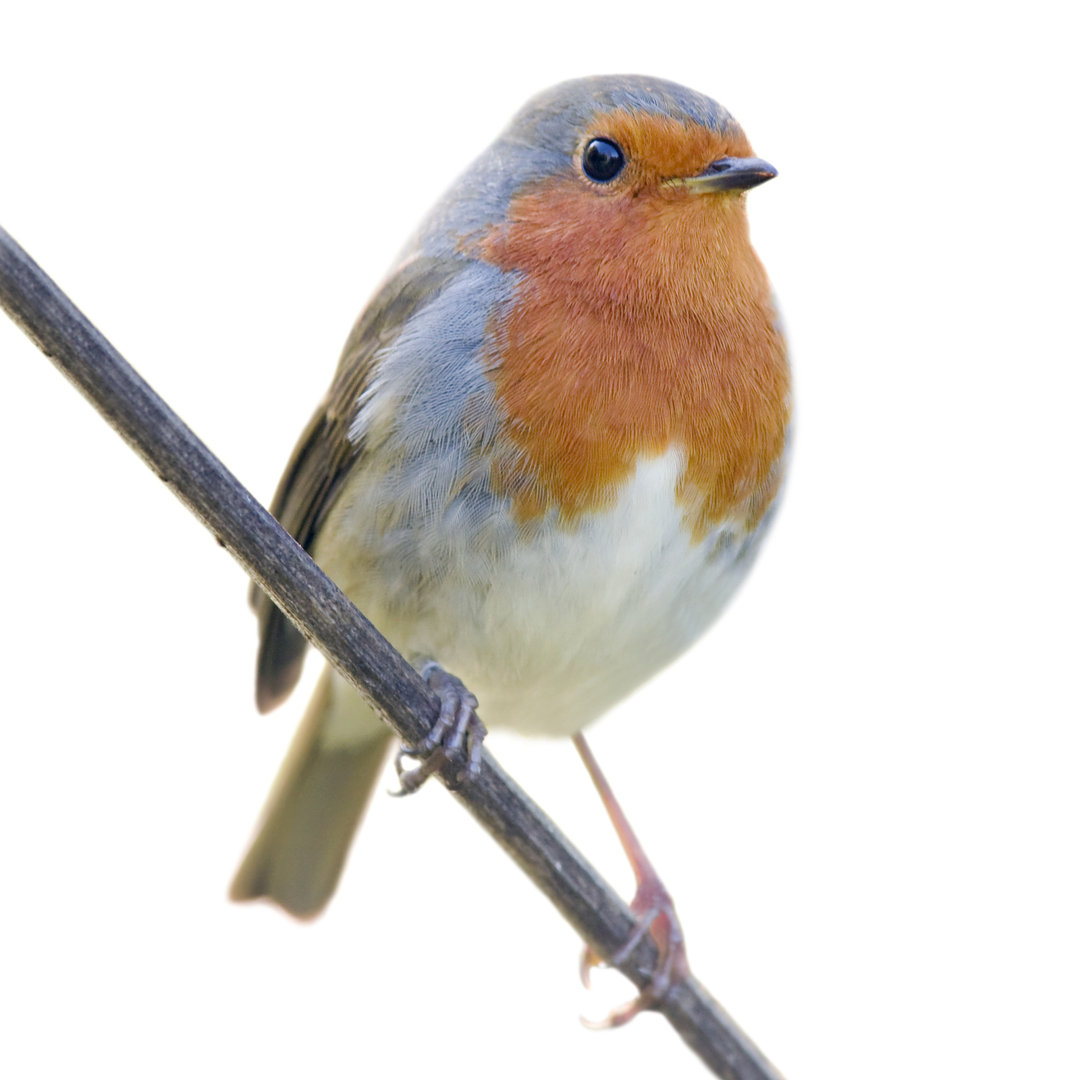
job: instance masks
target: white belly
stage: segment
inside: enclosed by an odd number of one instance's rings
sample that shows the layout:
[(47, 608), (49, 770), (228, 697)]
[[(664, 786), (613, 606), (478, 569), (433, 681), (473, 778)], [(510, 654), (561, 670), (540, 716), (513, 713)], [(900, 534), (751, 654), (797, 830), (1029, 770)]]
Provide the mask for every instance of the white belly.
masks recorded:
[[(377, 566), (321, 557), (330, 572), (395, 645), (410, 659), (431, 658), (462, 679), (479, 698), (479, 714), (487, 725), (505, 724), (530, 733), (571, 734), (580, 730), (682, 652), (711, 624), (748, 570), (759, 535), (723, 525), (701, 542), (692, 542), (675, 496), (682, 456), (674, 452), (641, 462), (611, 509), (589, 515), (569, 528), (548, 520), (530, 536), (492, 546), (464, 528), (458, 537), (431, 542), (440, 564), (429, 573), (417, 572), (415, 555), (410, 555), (411, 570), (401, 569), (385, 550)], [(340, 555), (349, 528), (370, 520), (360, 496), (335, 532), (334, 554)]]

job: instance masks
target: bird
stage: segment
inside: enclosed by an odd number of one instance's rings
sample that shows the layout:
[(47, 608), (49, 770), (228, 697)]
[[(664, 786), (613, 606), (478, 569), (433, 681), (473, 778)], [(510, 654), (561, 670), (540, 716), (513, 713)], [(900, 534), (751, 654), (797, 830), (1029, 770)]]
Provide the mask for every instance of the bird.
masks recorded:
[[(655, 1005), (689, 969), (674, 904), (630, 828), (585, 741), (582, 730), (684, 651), (711, 625), (748, 572), (776, 513), (788, 456), (792, 403), (788, 352), (771, 284), (749, 238), (745, 193), (777, 176), (726, 109), (707, 96), (661, 78), (617, 74), (568, 80), (533, 97), (430, 210), (353, 326), (331, 384), (296, 446), (271, 504), (271, 512), (430, 684), (443, 706), (427, 745), (401, 749), (396, 760), (404, 792), (417, 787), (430, 767), (406, 767), (408, 755), (458, 756), (466, 783), (487, 726), (573, 739), (608, 809), (635, 871), (638, 931), (655, 937), (662, 959), (649, 987), (607, 1019), (614, 1026)], [(328, 666), (321, 677), (264, 808), (261, 823), (231, 886), (233, 900), (268, 899), (302, 920), (316, 916), (331, 898), (393, 737), (357, 692)], [(256, 702), (263, 713), (283, 702), (299, 680), (306, 641), (267, 597), (252, 587), (259, 627)], [(583, 974), (600, 959), (585, 950)]]

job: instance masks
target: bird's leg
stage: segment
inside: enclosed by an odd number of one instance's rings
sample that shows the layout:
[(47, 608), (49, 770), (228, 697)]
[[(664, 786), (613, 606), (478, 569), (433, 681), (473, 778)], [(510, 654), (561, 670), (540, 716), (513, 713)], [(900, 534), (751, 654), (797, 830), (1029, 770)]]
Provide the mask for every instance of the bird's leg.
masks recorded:
[[(645, 853), (583, 736), (579, 733), (573, 737), (573, 741), (598, 791), (635, 874), (636, 891), (630, 906), (637, 920), (634, 932), (611, 958), (611, 965), (616, 966), (628, 957), (646, 932), (651, 934), (659, 949), (659, 961), (649, 983), (634, 1000), (614, 1010), (603, 1022), (585, 1021), (588, 1026), (598, 1028), (617, 1027), (628, 1022), (641, 1011), (655, 1006), (663, 1001), (670, 988), (690, 974), (683, 935), (671, 897)], [(581, 963), (581, 978), (588, 987), (590, 969), (603, 961), (591, 948), (585, 947)]]
[[(402, 746), (396, 755), (395, 766), (401, 787), (394, 795), (413, 794), (447, 759), (464, 758), (464, 766), (456, 779), (461, 782), (478, 771), (481, 745), (487, 730), (476, 714), (477, 699), (460, 681), (431, 660), (420, 667), (420, 675), (440, 699), (440, 711), (435, 723), (423, 741), (415, 748)], [(428, 755), (417, 767), (406, 769), (403, 763), (404, 758)]]

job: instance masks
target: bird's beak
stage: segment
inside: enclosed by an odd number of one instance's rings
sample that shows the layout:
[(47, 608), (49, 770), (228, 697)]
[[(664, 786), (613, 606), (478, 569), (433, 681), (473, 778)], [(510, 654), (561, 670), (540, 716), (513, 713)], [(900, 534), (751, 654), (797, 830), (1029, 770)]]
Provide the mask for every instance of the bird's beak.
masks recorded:
[(750, 157), (725, 157), (711, 163), (700, 175), (678, 179), (673, 182), (696, 193), (705, 193), (725, 191), (744, 191), (757, 186), (777, 176), (777, 169), (762, 159)]

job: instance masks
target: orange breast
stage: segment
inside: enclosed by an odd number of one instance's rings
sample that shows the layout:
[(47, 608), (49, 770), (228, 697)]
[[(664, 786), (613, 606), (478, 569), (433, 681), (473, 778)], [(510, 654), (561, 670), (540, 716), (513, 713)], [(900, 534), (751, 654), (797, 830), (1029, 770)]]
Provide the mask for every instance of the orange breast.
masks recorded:
[(564, 176), (517, 196), (506, 224), (493, 230), (481, 243), (482, 257), (504, 269), (522, 274), (512, 306), (493, 317), (491, 376), (509, 424), (494, 455), (494, 487), (511, 497), (520, 520), (535, 519), (554, 509), (568, 522), (607, 505), (640, 458), (680, 447), (686, 460), (677, 495), (695, 537), (702, 538), (716, 523), (734, 518), (755, 524), (775, 495), (789, 412), (789, 372), (764, 270), (749, 243), (743, 199), (665, 187), (604, 199), (576, 178)]

